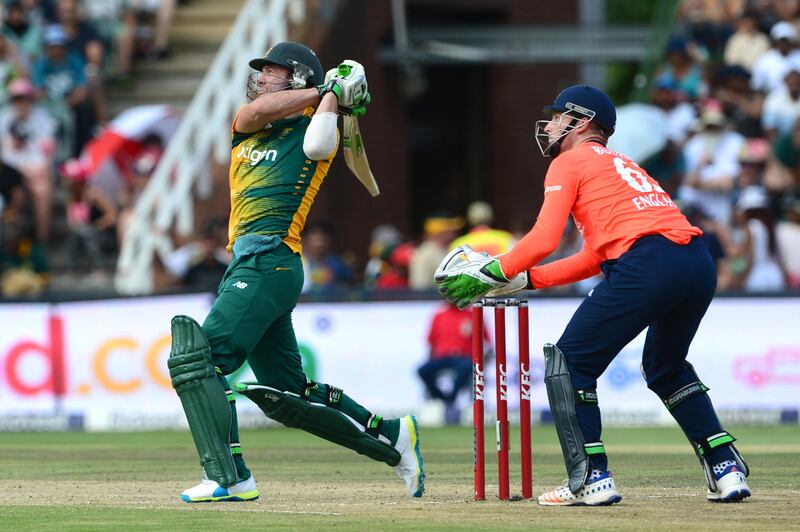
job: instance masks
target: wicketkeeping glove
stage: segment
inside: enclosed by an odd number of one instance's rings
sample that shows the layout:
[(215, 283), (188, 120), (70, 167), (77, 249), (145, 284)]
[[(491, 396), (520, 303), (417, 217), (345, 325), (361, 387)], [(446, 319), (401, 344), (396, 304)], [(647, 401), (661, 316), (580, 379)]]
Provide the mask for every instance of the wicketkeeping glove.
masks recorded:
[(472, 302), (484, 296), (497, 296), (508, 295), (528, 287), (528, 272), (522, 272), (509, 280), (503, 272), (498, 259), (487, 254), (475, 252), (470, 246), (464, 245), (450, 252), (441, 263), (435, 274), (434, 279), (440, 292), (451, 302), (456, 304), (461, 310)]

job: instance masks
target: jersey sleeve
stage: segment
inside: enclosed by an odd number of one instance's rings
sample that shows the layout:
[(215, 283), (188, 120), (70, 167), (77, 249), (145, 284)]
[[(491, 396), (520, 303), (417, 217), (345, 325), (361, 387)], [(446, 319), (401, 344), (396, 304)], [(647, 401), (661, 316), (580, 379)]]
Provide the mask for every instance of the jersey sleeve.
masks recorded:
[(231, 124), (231, 134), (234, 135), (238, 133), (236, 130), (236, 126), (238, 119), (239, 115), (244, 107), (244, 105), (241, 105), (237, 111), (235, 116)]
[(499, 259), (504, 274), (509, 278), (534, 266), (555, 250), (559, 242), (577, 194), (578, 176), (574, 162), (566, 153), (552, 162), (545, 179), (544, 201), (534, 226), (509, 252)]
[(560, 260), (533, 268), (529, 272), (532, 286), (538, 289), (567, 284), (585, 279), (593, 276), (600, 272), (601, 259), (585, 246), (580, 252)]

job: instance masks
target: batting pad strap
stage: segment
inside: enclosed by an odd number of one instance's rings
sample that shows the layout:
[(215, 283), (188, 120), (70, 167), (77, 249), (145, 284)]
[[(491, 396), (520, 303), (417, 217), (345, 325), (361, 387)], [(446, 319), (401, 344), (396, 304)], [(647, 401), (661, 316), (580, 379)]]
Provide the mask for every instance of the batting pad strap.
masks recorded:
[(732, 443), (737, 439), (726, 431), (723, 432), (710, 436), (704, 440), (696, 443), (699, 455), (702, 456), (719, 446)]
[(676, 406), (691, 396), (701, 393), (705, 393), (710, 389), (699, 381), (695, 381), (686, 385), (670, 395), (665, 399), (663, 401), (668, 410), (672, 410)]
[(343, 390), (339, 388), (329, 385), (327, 385), (328, 389), (328, 393), (326, 397), (326, 406), (333, 408), (340, 409), (343, 394)]
[(596, 442), (584, 443), (584, 448), (587, 455), (591, 456), (604, 455), (606, 454), (603, 442), (600, 441)]
[(339, 388), (327, 384), (310, 381), (305, 386), (304, 395), (307, 400), (311, 400), (313, 402), (320, 402), (319, 397), (321, 394), (325, 405), (332, 408), (340, 409), (343, 396), (343, 390)]
[(369, 418), (365, 427), (365, 432), (374, 438), (378, 438), (380, 434), (380, 430), (383, 423), (383, 418), (379, 415), (372, 414)]
[(598, 404), (598, 398), (596, 389), (580, 389), (575, 391), (576, 402), (579, 404)]

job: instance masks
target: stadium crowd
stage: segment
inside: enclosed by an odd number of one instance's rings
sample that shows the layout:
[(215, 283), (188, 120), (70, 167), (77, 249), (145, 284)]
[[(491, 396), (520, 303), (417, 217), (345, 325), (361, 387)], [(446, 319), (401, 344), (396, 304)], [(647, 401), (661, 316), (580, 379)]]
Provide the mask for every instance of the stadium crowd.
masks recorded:
[(132, 80), (131, 70), (135, 61), (157, 61), (168, 57), (171, 22), (178, 0), (6, 0), (0, 4), (0, 238), (0, 293), (6, 297), (37, 295), (48, 286), (50, 266), (48, 254), (55, 239), (64, 242), (70, 268), (105, 277), (106, 255), (115, 253), (118, 243), (117, 229), (120, 220), (130, 208), (141, 183), (156, 163), (162, 138), (142, 143), (141, 149), (126, 160), (115, 158), (124, 185), (112, 190), (93, 181), (78, 162), (84, 148), (108, 122), (107, 88), (112, 85), (128, 86)]
[[(673, 196), (692, 223), (701, 227), (718, 267), (718, 290), (773, 292), (800, 288), (800, 0), (683, 0), (660, 66), (652, 77), (648, 108), (664, 126), (662, 144), (639, 163)], [(70, 267), (87, 276), (108, 276), (132, 205), (162, 153), (165, 139), (151, 136), (136, 151), (116, 160), (123, 187), (101, 186), (76, 162), (84, 147), (108, 121), (106, 89), (110, 84), (129, 84), (135, 60), (159, 60), (169, 56), (169, 28), (178, 0), (5, 0), (0, 31), (0, 264), (2, 296), (38, 295), (48, 284), (48, 242), (63, 236)], [(465, 213), (434, 212), (422, 222), (418, 239), (386, 224), (374, 229), (369, 249), (335, 253), (335, 228), (320, 221), (309, 226), (304, 235), (305, 293), (310, 294), (355, 289), (372, 291), (433, 290), (432, 272), (449, 249), (464, 242), (495, 255), (508, 250), (527, 228), (511, 232), (494, 228), (491, 206), (475, 201)], [(227, 264), (225, 221), (214, 219), (163, 262), (164, 288), (179, 286), (212, 290)], [(575, 253), (582, 245), (580, 234), (570, 222), (560, 247), (548, 261)], [(586, 293), (593, 279), (561, 290)], [(63, 217), (67, 229), (53, 229)]]
[(652, 103), (666, 115), (666, 146), (641, 164), (673, 195), (692, 222), (702, 227), (718, 266), (719, 289), (769, 292), (800, 288), (800, 121), (800, 51), (798, 47), (800, 4), (797, 0), (718, 1), (684, 0), (680, 5), (678, 22), (653, 83)]
[[(672, 195), (692, 223), (701, 227), (718, 268), (718, 289), (751, 292), (776, 292), (800, 288), (800, 102), (800, 0), (683, 0), (679, 5), (678, 20), (653, 80), (648, 106), (664, 127), (662, 145), (644, 160), (637, 161)], [(414, 251), (407, 242), (385, 251), (382, 267), (397, 286), (396, 271), (410, 269), (408, 285), (413, 288), (432, 288), (431, 276), (438, 258), (442, 257), (460, 228), (457, 222), (437, 233), (426, 220), (423, 241)], [(581, 236), (570, 223), (565, 239), (550, 260), (568, 255), (581, 248)], [(383, 284), (373, 259), (366, 281), (379, 289)], [(585, 294), (594, 281), (589, 280), (567, 289)]]

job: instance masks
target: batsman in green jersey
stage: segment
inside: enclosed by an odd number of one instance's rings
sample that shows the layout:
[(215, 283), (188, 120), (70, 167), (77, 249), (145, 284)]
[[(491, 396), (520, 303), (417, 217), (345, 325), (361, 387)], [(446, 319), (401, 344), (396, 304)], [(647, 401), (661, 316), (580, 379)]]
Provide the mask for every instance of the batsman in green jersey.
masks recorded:
[(248, 104), (242, 107), (233, 122), (230, 176), (231, 211), (229, 225), (229, 247), (234, 257), (219, 286), (218, 296), (202, 326), (188, 316), (175, 316), (172, 321), (172, 347), (168, 363), (173, 385), (182, 402), (204, 473), (201, 483), (182, 492), (181, 498), (188, 502), (253, 500), (260, 495), (252, 474), (245, 462), (239, 440), (234, 394), (225, 378), (248, 361), (258, 383), (237, 385), (237, 391), (256, 403), (267, 416), (289, 427), (298, 428), (392, 466), (405, 483), (409, 495), (420, 498), (424, 491), (424, 476), (417, 422), (413, 416), (387, 420), (361, 406), (337, 387), (309, 380), (304, 373), (291, 319), (303, 285), (301, 234), (308, 214), (338, 148), (337, 112), (362, 113), (369, 100), (363, 66), (348, 60), (349, 68), (330, 70), (324, 79), (320, 60), (306, 45), (285, 41), (270, 48), (264, 57), (249, 61), (254, 71), (248, 83)]

